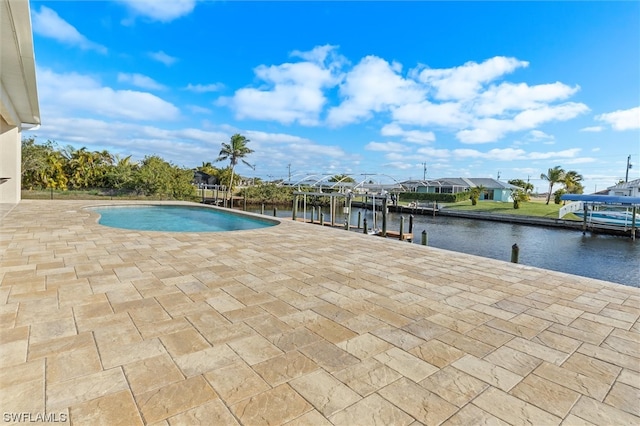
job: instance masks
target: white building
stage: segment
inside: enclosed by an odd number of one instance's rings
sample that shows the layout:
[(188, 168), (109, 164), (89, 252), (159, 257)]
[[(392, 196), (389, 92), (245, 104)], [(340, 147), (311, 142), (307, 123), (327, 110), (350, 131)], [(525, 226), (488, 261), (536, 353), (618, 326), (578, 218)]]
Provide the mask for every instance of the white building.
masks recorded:
[(607, 188), (608, 192), (608, 195), (617, 196), (623, 196), (640, 197), (640, 179), (638, 179), (628, 182), (620, 183), (614, 186)]
[(34, 51), (29, 0), (0, 0), (0, 204), (17, 204), (21, 198), (21, 130), (32, 128), (40, 124), (40, 116), (36, 84)]

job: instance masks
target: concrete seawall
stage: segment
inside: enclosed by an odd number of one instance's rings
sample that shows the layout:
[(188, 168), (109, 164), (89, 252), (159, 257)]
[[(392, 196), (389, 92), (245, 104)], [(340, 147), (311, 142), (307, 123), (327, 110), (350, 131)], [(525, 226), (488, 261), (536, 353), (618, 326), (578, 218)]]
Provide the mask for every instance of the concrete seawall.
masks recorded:
[[(483, 212), (473, 212), (442, 208), (436, 208), (435, 215), (442, 216), (454, 217), (510, 223), (526, 225), (579, 230), (583, 230), (583, 223), (579, 221), (528, 216), (501, 214), (494, 214)], [(601, 225), (588, 223), (586, 231), (597, 233), (624, 236), (631, 236), (631, 230), (620, 227)], [(433, 207), (413, 207), (388, 205), (389, 212), (419, 215), (434, 215)], [(353, 206), (362, 208), (371, 207), (370, 205), (366, 206), (362, 203), (353, 203)], [(636, 237), (640, 237), (640, 228), (636, 228)]]

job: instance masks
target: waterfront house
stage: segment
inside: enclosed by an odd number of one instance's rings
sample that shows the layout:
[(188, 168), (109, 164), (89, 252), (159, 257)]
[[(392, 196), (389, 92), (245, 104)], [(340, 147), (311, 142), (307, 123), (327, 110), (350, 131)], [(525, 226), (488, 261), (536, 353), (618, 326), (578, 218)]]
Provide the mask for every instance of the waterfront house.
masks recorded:
[(491, 178), (441, 178), (433, 180), (409, 181), (402, 182), (402, 185), (408, 188), (412, 191), (422, 193), (436, 193), (453, 194), (468, 191), (476, 187), (484, 186), (484, 191), (480, 196), (480, 200), (488, 200), (508, 202), (513, 201), (512, 196), (512, 192), (520, 187)]
[(638, 179), (628, 182), (623, 182), (608, 188), (607, 187), (608, 195), (617, 196), (621, 196), (640, 197), (640, 179)]

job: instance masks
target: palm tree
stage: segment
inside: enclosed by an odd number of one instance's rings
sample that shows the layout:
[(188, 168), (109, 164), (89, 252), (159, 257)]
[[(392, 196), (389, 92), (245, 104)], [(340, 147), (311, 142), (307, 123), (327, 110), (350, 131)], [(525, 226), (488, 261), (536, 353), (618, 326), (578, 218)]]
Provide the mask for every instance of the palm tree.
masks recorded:
[(254, 152), (254, 151), (247, 147), (246, 144), (251, 141), (239, 134), (234, 134), (230, 139), (230, 143), (222, 143), (222, 148), (219, 153), (218, 157), (215, 161), (230, 160), (231, 176), (229, 182), (229, 196), (231, 196), (233, 186), (234, 168), (240, 160), (248, 166), (252, 167), (248, 162), (244, 160), (244, 157)]
[(584, 188), (581, 183), (584, 177), (575, 171), (571, 170), (566, 172), (564, 176), (563, 183), (567, 192), (573, 194), (580, 194), (583, 192)]
[(552, 192), (554, 184), (558, 183), (563, 181), (565, 175), (565, 171), (560, 166), (556, 166), (553, 168), (549, 168), (547, 174), (541, 174), (540, 178), (549, 182), (549, 188), (546, 203), (548, 206)]

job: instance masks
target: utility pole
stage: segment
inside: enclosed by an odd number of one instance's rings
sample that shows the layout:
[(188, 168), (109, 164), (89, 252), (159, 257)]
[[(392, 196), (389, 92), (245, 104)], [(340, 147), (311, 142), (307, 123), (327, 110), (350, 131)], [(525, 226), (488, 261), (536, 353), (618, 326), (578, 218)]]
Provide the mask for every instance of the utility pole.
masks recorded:
[(497, 176), (497, 180), (501, 179), (500, 178), (500, 171), (498, 171)]
[(627, 161), (626, 174), (625, 179), (625, 183), (628, 182), (628, 178), (629, 170), (630, 169), (632, 168), (632, 164), (630, 163), (631, 157), (631, 155), (629, 155)]
[(288, 166), (288, 181), (290, 184), (291, 178), (291, 163), (289, 163)]
[(422, 163), (423, 167), (423, 180), (426, 181), (426, 173), (427, 171), (426, 162), (424, 162)]

